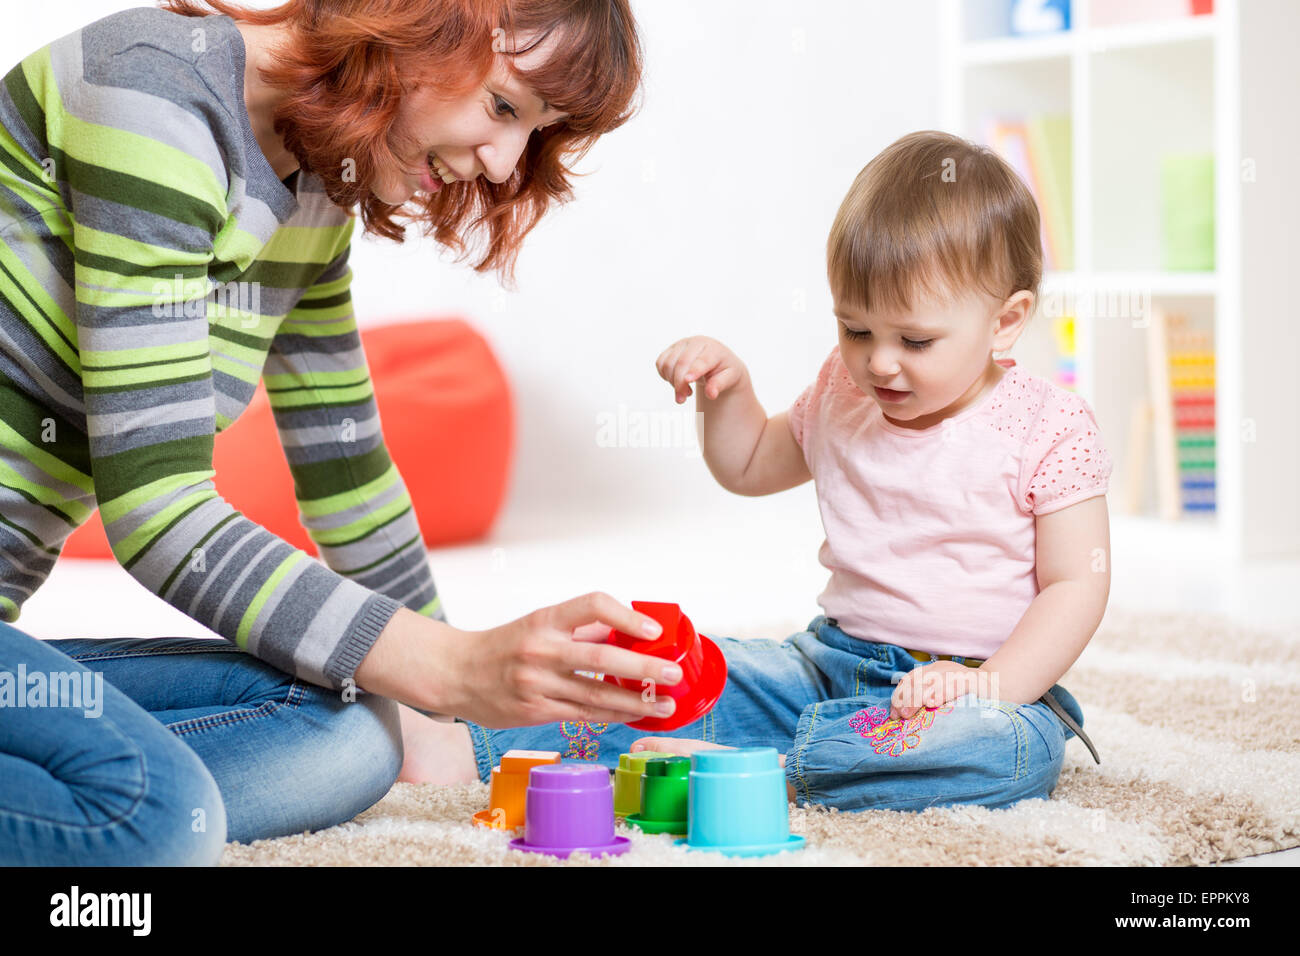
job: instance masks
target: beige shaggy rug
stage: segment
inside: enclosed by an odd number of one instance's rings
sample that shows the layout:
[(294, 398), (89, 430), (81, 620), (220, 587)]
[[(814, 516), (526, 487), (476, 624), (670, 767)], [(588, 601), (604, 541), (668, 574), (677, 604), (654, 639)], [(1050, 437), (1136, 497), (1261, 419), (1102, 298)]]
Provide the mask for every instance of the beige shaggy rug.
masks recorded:
[[(1084, 654), (1061, 682), (1082, 703), (1086, 728), (1104, 761), (1098, 766), (1078, 739), (1069, 740), (1060, 781), (1050, 800), (1029, 800), (1006, 809), (944, 808), (915, 813), (879, 810), (853, 813), (791, 807), (791, 831), (807, 836), (806, 850), (758, 859), (732, 859), (673, 846), (671, 837), (631, 833), (633, 848), (623, 856), (594, 861), (581, 855), (566, 865), (640, 866), (645, 865), (1191, 865), (1215, 863), (1300, 845), (1300, 635), (1249, 630), (1217, 617), (1110, 613)], [(397, 784), (383, 800), (350, 822), (324, 831), (227, 846), (221, 865), (479, 865), (558, 866), (564, 861), (508, 850), (506, 834), (470, 826), (469, 815), (487, 806), (488, 788), (483, 784), (449, 787)], [(802, 628), (796, 623), (764, 634), (785, 636)]]

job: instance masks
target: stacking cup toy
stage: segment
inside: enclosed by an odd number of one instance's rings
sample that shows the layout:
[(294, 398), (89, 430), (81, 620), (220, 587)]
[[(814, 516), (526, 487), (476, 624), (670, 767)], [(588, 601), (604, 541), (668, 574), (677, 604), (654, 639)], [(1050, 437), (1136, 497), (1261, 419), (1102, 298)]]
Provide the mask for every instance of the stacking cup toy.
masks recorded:
[(646, 764), (642, 784), (642, 797), (640, 813), (627, 816), (626, 823), (650, 834), (664, 833), (685, 834), (688, 829), (689, 781), (691, 760), (685, 757), (672, 756), (649, 760)]
[(688, 811), (689, 824), (685, 843), (689, 848), (715, 851), (738, 856), (755, 856), (802, 848), (805, 837), (790, 834), (788, 804), (784, 771), (779, 765), (777, 751), (771, 747), (697, 751), (693, 756), (689, 780)]
[(654, 751), (643, 751), (635, 753), (626, 753), (620, 755), (614, 778), (614, 810), (616, 817), (624, 817), (639, 811), (641, 804), (642, 776), (647, 760), (671, 755)]
[[(727, 671), (725, 659), (714, 642), (696, 632), (692, 624), (676, 604), (632, 601), (633, 609), (658, 621), (662, 627), (661, 636), (649, 641), (612, 629), (607, 643), (677, 663), (681, 668), (684, 678), (673, 686), (658, 685), (653, 690), (657, 698), (669, 696), (676, 701), (676, 709), (670, 717), (646, 717), (627, 725), (636, 729), (659, 732), (673, 730), (699, 719), (716, 704), (725, 686)], [(640, 683), (607, 675), (604, 681), (642, 693), (646, 690)]]
[(510, 750), (504, 754), (500, 765), (492, 769), (489, 800), (489, 809), (475, 813), (472, 818), (475, 825), (501, 829), (516, 829), (525, 825), (526, 793), (531, 769), (535, 766), (560, 762), (560, 753), (551, 751)]
[(622, 854), (630, 847), (629, 839), (614, 834), (613, 788), (607, 767), (582, 761), (563, 761), (532, 768), (527, 790), (524, 838), (511, 841), (510, 848), (564, 857), (578, 851), (584, 851), (594, 856)]

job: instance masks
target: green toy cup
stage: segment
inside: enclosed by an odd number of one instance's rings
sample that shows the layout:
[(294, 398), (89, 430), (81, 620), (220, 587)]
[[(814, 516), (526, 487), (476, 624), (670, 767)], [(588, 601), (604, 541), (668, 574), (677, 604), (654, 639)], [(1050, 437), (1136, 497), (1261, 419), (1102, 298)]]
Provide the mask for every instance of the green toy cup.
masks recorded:
[(647, 761), (652, 759), (671, 756), (666, 753), (651, 751), (643, 751), (635, 753), (620, 754), (618, 766), (615, 771), (614, 792), (614, 805), (616, 817), (624, 817), (638, 812), (641, 805), (642, 776)]
[(627, 816), (626, 822), (646, 833), (686, 834), (688, 825), (689, 781), (691, 762), (689, 758), (677, 756), (665, 756), (647, 761), (642, 782), (640, 813)]

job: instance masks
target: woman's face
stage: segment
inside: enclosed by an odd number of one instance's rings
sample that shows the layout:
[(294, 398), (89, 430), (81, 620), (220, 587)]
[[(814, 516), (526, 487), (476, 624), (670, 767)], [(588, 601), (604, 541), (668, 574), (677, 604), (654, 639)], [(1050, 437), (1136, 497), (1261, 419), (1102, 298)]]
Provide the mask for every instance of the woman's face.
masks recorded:
[[(402, 165), (378, 170), (370, 189), (381, 202), (401, 206), (418, 191), (437, 191), (447, 181), (476, 179), (480, 174), (495, 182), (504, 182), (512, 174), (532, 132), (566, 118), (529, 89), (514, 72), (514, 67), (527, 72), (542, 65), (558, 39), (554, 34), (537, 47), (517, 57), (497, 51), (492, 70), (480, 86), (455, 100), (440, 99), (427, 84), (416, 88), (403, 97), (395, 132), (406, 139), (394, 138), (394, 143), (412, 142), (417, 145), (404, 151)], [(518, 43), (525, 48), (532, 38), (524, 35)]]
[(1020, 291), (1001, 304), (991, 296), (973, 294), (948, 304), (919, 303), (909, 311), (874, 310), (870, 315), (853, 306), (835, 301), (841, 357), (853, 380), (864, 393), (876, 400), (887, 419), (903, 428), (928, 428), (968, 407), (1000, 373), (990, 354), (1011, 348), (1032, 308), (1033, 295)]

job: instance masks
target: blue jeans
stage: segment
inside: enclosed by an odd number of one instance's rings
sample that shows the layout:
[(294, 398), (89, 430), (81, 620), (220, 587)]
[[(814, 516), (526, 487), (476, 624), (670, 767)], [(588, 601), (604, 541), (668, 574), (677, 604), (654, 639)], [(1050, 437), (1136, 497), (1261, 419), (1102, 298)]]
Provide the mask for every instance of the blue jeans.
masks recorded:
[[(922, 664), (900, 647), (857, 639), (843, 632), (825, 616), (817, 616), (807, 629), (782, 641), (714, 638), (728, 663), (728, 683), (716, 707), (702, 719), (665, 735), (697, 739), (733, 746), (771, 746), (786, 755), (786, 775), (800, 805), (823, 805), (849, 811), (872, 809), (916, 810), (958, 804), (1003, 807), (1027, 798), (1048, 798), (1058, 779), (1067, 738), (1074, 735), (1045, 703), (1018, 704), (966, 695), (938, 709), (921, 711), (906, 721), (885, 721), (898, 678)], [(611, 768), (636, 739), (652, 735), (623, 725), (576, 722), (494, 731), (468, 722), (481, 780), (489, 781), (491, 768), (508, 749), (559, 750), (566, 758), (594, 760)], [(1083, 714), (1073, 696), (1057, 684), (1051, 691), (1082, 729)]]
[[(347, 821), (382, 798), (395, 781), (404, 757), (396, 703), (358, 691), (354, 702), (344, 702), (341, 693), (300, 681), (224, 641), (182, 638), (40, 641), (0, 621), (0, 682), (9, 674), (9, 699), (0, 686), (0, 865), (210, 865), (218, 862), (227, 839), (245, 842), (323, 828)], [(69, 696), (36, 698), (30, 690), (37, 673), (80, 684), (82, 697), (69, 707)], [(22, 672), (29, 690), (24, 706), (16, 706), (12, 690)]]

